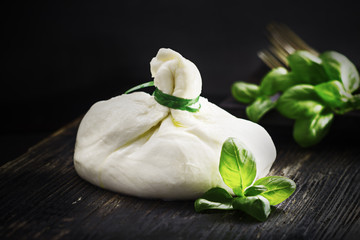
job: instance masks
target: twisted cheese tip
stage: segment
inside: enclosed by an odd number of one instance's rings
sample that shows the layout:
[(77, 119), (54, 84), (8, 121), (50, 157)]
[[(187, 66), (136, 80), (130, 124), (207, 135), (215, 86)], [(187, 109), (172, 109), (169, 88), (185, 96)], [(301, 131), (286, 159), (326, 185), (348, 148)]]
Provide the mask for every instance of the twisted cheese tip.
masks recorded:
[(170, 49), (161, 48), (158, 52), (156, 56), (151, 60), (150, 65), (151, 74), (154, 79), (155, 86), (164, 93), (172, 95), (180, 98), (191, 99), (197, 98), (201, 94), (202, 82), (200, 73), (195, 65), (190, 61), (186, 59), (178, 53)]

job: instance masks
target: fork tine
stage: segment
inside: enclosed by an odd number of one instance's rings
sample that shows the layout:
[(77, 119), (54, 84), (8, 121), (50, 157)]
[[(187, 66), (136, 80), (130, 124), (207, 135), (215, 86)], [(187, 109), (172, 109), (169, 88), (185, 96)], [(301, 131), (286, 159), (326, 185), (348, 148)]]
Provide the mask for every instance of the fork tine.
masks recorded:
[(291, 54), (297, 50), (305, 50), (310, 52), (315, 55), (319, 55), (319, 53), (307, 44), (297, 35), (288, 27), (284, 24), (280, 24), (274, 22), (267, 25), (267, 37), (271, 44), (267, 51), (265, 49), (258, 52), (258, 56), (265, 64), (271, 68), (282, 67), (288, 67), (287, 56)]
[(278, 60), (272, 53), (265, 49), (263, 49), (257, 53), (258, 57), (270, 68), (284, 67), (284, 65), (279, 61)]
[(282, 51), (288, 53), (286, 54), (290, 54), (293, 53), (296, 49), (291, 43), (290, 41), (286, 40), (281, 32), (275, 30), (270, 28), (268, 28), (269, 34), (267, 35), (268, 39), (272, 45), (278, 49), (282, 49)]
[(278, 43), (282, 42), (282, 44), (286, 43), (294, 49), (297, 50), (306, 50), (310, 52), (315, 55), (320, 55), (317, 51), (312, 48), (288, 27), (284, 24), (276, 23), (271, 23), (267, 26), (268, 32), (269, 30), (270, 35), (272, 35), (274, 39), (280, 42)]
[(289, 37), (289, 40), (295, 44), (296, 45), (297, 45), (299, 49), (307, 50), (308, 51), (316, 55), (319, 55), (319, 53), (311, 47), (303, 40), (288, 27), (285, 25), (283, 24), (279, 26), (283, 29), (284, 33), (284, 35)]
[(283, 65), (288, 66), (288, 64), (287, 57), (290, 53), (283, 48), (277, 44), (273, 44), (273, 45), (269, 47), (270, 52), (280, 60), (283, 64)]

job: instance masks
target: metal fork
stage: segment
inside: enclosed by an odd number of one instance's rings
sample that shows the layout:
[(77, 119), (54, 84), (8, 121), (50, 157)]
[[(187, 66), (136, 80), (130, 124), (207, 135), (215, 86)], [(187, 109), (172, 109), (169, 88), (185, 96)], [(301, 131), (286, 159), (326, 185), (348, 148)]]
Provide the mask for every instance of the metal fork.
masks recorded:
[(270, 68), (283, 67), (288, 67), (287, 56), (297, 50), (306, 50), (318, 57), (319, 53), (311, 47), (296, 34), (288, 27), (284, 24), (276, 23), (271, 23), (267, 25), (267, 37), (271, 45), (266, 49), (260, 50), (257, 54), (260, 59)]

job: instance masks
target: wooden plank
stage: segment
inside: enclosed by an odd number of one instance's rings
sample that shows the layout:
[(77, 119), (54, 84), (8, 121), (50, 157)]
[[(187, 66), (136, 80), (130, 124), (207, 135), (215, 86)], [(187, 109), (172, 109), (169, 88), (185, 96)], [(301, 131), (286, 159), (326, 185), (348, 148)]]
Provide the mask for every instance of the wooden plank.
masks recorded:
[(0, 167), (0, 239), (180, 239), (357, 239), (360, 232), (360, 188), (359, 183), (360, 155), (358, 118), (343, 118), (335, 122), (329, 136), (318, 146), (305, 149), (299, 147), (292, 141), (290, 125), (265, 124), (277, 147), (278, 155), (270, 174), (287, 176), (297, 182), (297, 189), (293, 196), (273, 209), (267, 222), (258, 222), (240, 212), (220, 212), (201, 214), (195, 213), (192, 201), (168, 201), (141, 199), (104, 190), (90, 184), (78, 177), (73, 167), (73, 152), (79, 120), (75, 121), (32, 148), (24, 155)]

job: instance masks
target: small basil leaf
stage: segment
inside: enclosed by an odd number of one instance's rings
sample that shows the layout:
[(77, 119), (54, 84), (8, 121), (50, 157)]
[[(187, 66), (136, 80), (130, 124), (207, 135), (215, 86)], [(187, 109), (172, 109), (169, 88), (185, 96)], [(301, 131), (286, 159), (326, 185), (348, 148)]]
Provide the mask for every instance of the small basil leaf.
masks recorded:
[(257, 122), (261, 119), (263, 115), (272, 109), (276, 106), (276, 102), (271, 99), (268, 97), (261, 97), (263, 98), (258, 98), (250, 105), (246, 108), (246, 113), (249, 119), (254, 122)]
[(223, 180), (225, 184), (229, 186), (234, 192), (238, 196), (243, 196), (243, 190), (252, 184), (256, 176), (256, 164), (252, 153), (247, 150), (244, 144), (237, 139), (233, 138), (229, 138), (223, 143), (220, 159), (219, 170)]
[(267, 199), (260, 195), (256, 196), (244, 197), (239, 197), (234, 199), (233, 204), (234, 209), (237, 209), (242, 211), (255, 218), (260, 221), (265, 221), (268, 217), (271, 211), (269, 202)]
[(263, 192), (267, 191), (268, 189), (263, 185), (254, 185), (249, 187), (245, 190), (244, 195), (247, 196), (255, 196), (261, 194)]
[(334, 114), (330, 112), (326, 113), (323, 113), (315, 115), (311, 117), (299, 119), (296, 120), (294, 125), (293, 136), (295, 140), (300, 146), (304, 147), (308, 147), (314, 145), (318, 143), (325, 137), (329, 130), (334, 116)]
[(314, 90), (314, 86), (305, 84), (301, 84), (290, 88), (283, 93), (278, 100), (276, 106), (279, 112), (287, 118), (296, 119), (312, 116), (321, 112), (324, 108), (324, 106), (321, 99)]
[(359, 74), (356, 68), (352, 62), (348, 58), (341, 54), (337, 52), (333, 51), (328, 51), (321, 54), (320, 57), (323, 60), (322, 64), (326, 72), (330, 79), (338, 80), (342, 82), (346, 90), (346, 91), (353, 92), (358, 88), (360, 83)]
[(349, 100), (353, 97), (350, 93), (346, 92), (342, 83), (336, 80), (335, 80), (327, 82), (316, 85), (314, 89), (315, 89), (316, 92), (329, 107), (334, 108), (343, 108), (347, 105), (349, 104)]
[(281, 67), (278, 67), (273, 69), (265, 75), (261, 82), (260, 87), (260, 91), (261, 95), (270, 96), (271, 96), (279, 92), (283, 92), (284, 91), (290, 87), (297, 84), (297, 80), (292, 72), (288, 72), (285, 68)]
[(222, 188), (217, 187), (209, 190), (202, 196), (198, 199), (196, 200), (194, 204), (195, 210), (197, 212), (201, 212), (201, 211), (214, 209), (221, 210), (232, 210), (233, 208), (232, 204), (233, 200), (233, 198), (226, 190)]
[(322, 65), (321, 66), (322, 61), (320, 58), (314, 55), (307, 51), (301, 50), (293, 53), (294, 54), (289, 55), (287, 59), (290, 67), (293, 73), (297, 75), (298, 79), (302, 83), (312, 84), (316, 84), (328, 81), (328, 77)]
[(255, 84), (248, 83), (242, 82), (236, 82), (232, 85), (231, 89), (233, 97), (240, 102), (245, 103), (250, 103), (254, 101), (258, 95), (259, 90), (259, 86)]
[(265, 177), (257, 180), (254, 184), (254, 185), (258, 185), (262, 186), (267, 190), (260, 193), (262, 196), (269, 200), (270, 205), (276, 205), (282, 202), (290, 196), (292, 195), (296, 188), (296, 184), (292, 180), (285, 177), (279, 176), (268, 176), (270, 177)]

